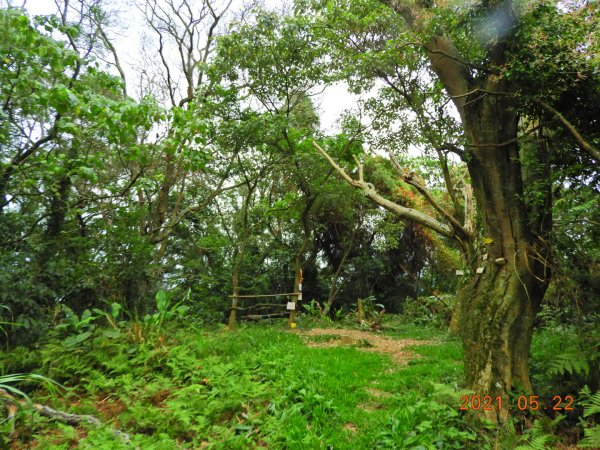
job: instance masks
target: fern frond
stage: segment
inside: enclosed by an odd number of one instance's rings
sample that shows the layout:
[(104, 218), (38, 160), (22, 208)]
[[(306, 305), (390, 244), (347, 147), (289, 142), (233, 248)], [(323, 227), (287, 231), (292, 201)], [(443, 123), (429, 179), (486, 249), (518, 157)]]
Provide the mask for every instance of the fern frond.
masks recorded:
[(531, 438), (525, 445), (518, 446), (515, 450), (546, 450), (547, 446), (546, 445), (551, 439), (552, 437), (548, 435), (542, 435)]
[(572, 347), (565, 352), (555, 356), (549, 370), (551, 374), (564, 375), (566, 372), (572, 375), (577, 374), (583, 374), (588, 376), (590, 371), (590, 367), (586, 357), (582, 355), (580, 350)]
[(600, 413), (600, 391), (590, 396), (585, 403), (584, 417), (588, 417), (595, 414)]
[(600, 448), (600, 425), (593, 426), (595, 427), (585, 429), (585, 435), (584, 440), (580, 441), (579, 446), (586, 448)]

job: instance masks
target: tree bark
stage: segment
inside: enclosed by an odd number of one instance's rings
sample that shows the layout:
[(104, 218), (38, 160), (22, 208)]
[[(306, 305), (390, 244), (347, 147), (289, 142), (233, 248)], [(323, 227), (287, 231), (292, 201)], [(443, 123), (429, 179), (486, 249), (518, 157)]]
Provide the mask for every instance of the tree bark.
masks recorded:
[(488, 264), (484, 273), (476, 275), (472, 282), (461, 294), (461, 313), (460, 329), (465, 355), (464, 359), (466, 383), (477, 395), (483, 396), (502, 397), (502, 409), (483, 412), (489, 420), (503, 422), (510, 415), (508, 394), (515, 386), (519, 386), (531, 392), (533, 388), (529, 376), (528, 360), (535, 319), (544, 289), (540, 289), (534, 277), (527, 273), (525, 256), (514, 259), (514, 267), (507, 265), (499, 266), (494, 263)]
[(353, 236), (336, 270), (332, 278), (327, 300), (324, 306), (322, 313), (324, 317), (328, 315), (333, 305), (334, 300), (340, 288), (337, 283), (339, 277), (341, 273), (347, 259), (349, 255), (353, 249), (353, 243), (354, 231)]
[(231, 330), (236, 326), (236, 315), (239, 299), (239, 282), (241, 269), (245, 254), (250, 232), (249, 227), (249, 210), (253, 195), (258, 182), (257, 180), (251, 181), (246, 178), (247, 186), (247, 192), (244, 199), (242, 215), (242, 225), (241, 236), (233, 270), (232, 277), (232, 288), (233, 292), (232, 305), (229, 318), (228, 325)]
[(366, 320), (366, 316), (364, 308), (364, 300), (358, 297), (357, 302), (357, 320), (360, 324)]
[(483, 412), (489, 420), (504, 422), (510, 414), (508, 393), (517, 385), (532, 392), (528, 363), (535, 318), (548, 283), (548, 275), (543, 261), (547, 258), (545, 246), (540, 245), (539, 237), (531, 227), (532, 221), (524, 197), (522, 170), (517, 142), (518, 118), (507, 96), (485, 96), (463, 112), (463, 124), (467, 139), (473, 149), (471, 158), (467, 163), (472, 181), (473, 191), (484, 228), (487, 245), (488, 260), (479, 263), (479, 271), (459, 295), (460, 303), (459, 327), (465, 351), (465, 372), (467, 385), (478, 395), (502, 396), (502, 409)]
[(315, 195), (305, 198), (306, 204), (301, 214), (301, 219), (303, 230), (303, 238), (302, 243), (295, 257), (294, 264), (295, 269), (294, 284), (294, 293), (300, 293), (299, 295), (293, 295), (292, 300), (295, 304), (295, 309), (290, 312), (289, 321), (289, 325), (295, 323), (297, 310), (298, 310), (298, 303), (301, 299), (301, 296), (300, 286), (302, 282), (302, 268), (304, 261), (304, 256), (309, 246), (312, 232), (310, 224), (310, 212), (314, 204), (317, 197)]

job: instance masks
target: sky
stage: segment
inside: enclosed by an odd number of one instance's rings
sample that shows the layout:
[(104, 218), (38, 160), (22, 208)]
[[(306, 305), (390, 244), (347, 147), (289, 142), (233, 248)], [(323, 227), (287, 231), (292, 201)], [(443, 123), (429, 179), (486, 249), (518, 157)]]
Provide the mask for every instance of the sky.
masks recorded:
[[(140, 62), (140, 39), (143, 29), (142, 18), (132, 5), (136, 0), (113, 0), (111, 6), (122, 11), (121, 18), (121, 29), (112, 30), (112, 42), (123, 65), (127, 66), (125, 70), (128, 84), (133, 84), (136, 77), (137, 70), (127, 61)], [(313, 97), (313, 101), (319, 111), (321, 120), (321, 128), (326, 132), (337, 132), (336, 122), (344, 111), (356, 106), (358, 98), (349, 93), (345, 84), (340, 83), (335, 85), (326, 87), (323, 92)], [(42, 15), (55, 13), (57, 8), (54, 0), (26, 0), (25, 7), (31, 15)], [(278, 0), (265, 0), (266, 6), (276, 8), (282, 3)], [(21, 5), (23, 0), (13, 0), (13, 5)], [(243, 0), (233, 0), (233, 7), (243, 2)]]

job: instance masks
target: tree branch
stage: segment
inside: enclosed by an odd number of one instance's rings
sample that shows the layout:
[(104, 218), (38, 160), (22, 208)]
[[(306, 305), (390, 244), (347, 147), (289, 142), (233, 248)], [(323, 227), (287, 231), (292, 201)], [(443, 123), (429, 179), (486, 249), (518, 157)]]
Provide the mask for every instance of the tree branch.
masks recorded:
[(406, 183), (414, 187), (427, 201), (432, 207), (446, 219), (449, 221), (454, 231), (463, 236), (468, 238), (469, 236), (458, 220), (453, 216), (435, 200), (423, 185), (411, 174), (402, 168), (396, 158), (390, 153), (390, 159), (394, 168)]
[[(487, 95), (496, 95), (503, 96), (520, 97), (531, 101), (556, 117), (564, 128), (569, 132), (582, 149), (586, 151), (595, 161), (596, 163), (600, 163), (600, 150), (588, 142), (579, 132), (574, 125), (565, 118), (560, 112), (544, 101), (532, 96), (524, 96), (517, 93), (498, 91), (491, 91), (478, 88), (465, 93), (451, 96), (454, 99), (460, 99), (475, 93), (481, 93)], [(504, 143), (496, 144), (483, 144), (478, 146), (503, 146), (511, 144), (515, 142), (514, 139)], [(469, 145), (474, 147), (477, 145)]]
[(533, 101), (547, 111), (554, 115), (562, 125), (573, 137), (580, 146), (598, 163), (600, 163), (600, 151), (583, 138), (576, 128), (557, 110), (542, 100), (532, 98)]
[(99, 19), (96, 23), (97, 28), (100, 34), (102, 40), (104, 44), (109, 50), (113, 54), (114, 63), (120, 75), (123, 84), (122, 89), (123, 94), (124, 98), (128, 98), (127, 89), (126, 76), (123, 68), (120, 62), (116, 49), (108, 37), (101, 25)]
[(456, 195), (455, 184), (449, 169), (447, 154), (443, 152), (440, 148), (437, 148), (436, 151), (442, 172), (447, 191), (451, 199), (453, 206), (454, 210), (454, 214), (457, 219), (464, 224), (464, 215), (459, 201), (458, 200)]
[[(468, 68), (468, 64), (461, 57), (453, 43), (447, 36), (433, 36), (428, 43), (424, 44), (431, 67), (445, 87), (457, 107), (460, 114), (463, 115), (464, 98), (464, 94), (469, 91), (473, 80)], [(409, 6), (404, 2), (397, 0), (379, 0), (383, 3), (388, 5), (404, 19), (409, 27), (414, 30), (418, 28), (417, 19), (417, 13)], [(425, 9), (425, 7), (417, 4), (413, 8)]]
[[(455, 231), (446, 225), (427, 215), (417, 210), (399, 205), (385, 198), (378, 194), (373, 185), (370, 183), (359, 180), (355, 180), (348, 175), (331, 157), (319, 144), (313, 141), (314, 146), (327, 160), (334, 169), (352, 186), (363, 191), (365, 196), (374, 202), (396, 215), (397, 217), (411, 221), (426, 227), (448, 238), (455, 238)], [(359, 164), (359, 174), (361, 171), (362, 164)]]
[[(98, 419), (91, 415), (79, 415), (56, 410), (45, 405), (36, 403), (29, 402), (24, 399), (19, 399), (12, 395), (4, 389), (0, 389), (0, 397), (21, 408), (29, 407), (42, 416), (64, 423), (75, 426), (83, 423), (87, 423), (96, 427), (102, 427), (104, 424)], [(129, 443), (131, 439), (130, 435), (120, 430), (112, 428), (111, 430), (112, 434), (119, 438), (123, 444)]]

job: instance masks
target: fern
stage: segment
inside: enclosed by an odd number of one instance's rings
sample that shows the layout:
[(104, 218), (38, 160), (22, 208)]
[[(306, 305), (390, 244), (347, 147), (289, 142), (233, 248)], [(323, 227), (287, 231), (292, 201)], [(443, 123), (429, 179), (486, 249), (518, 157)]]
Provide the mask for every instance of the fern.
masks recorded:
[(558, 415), (554, 420), (547, 417), (543, 417), (536, 419), (533, 425), (526, 433), (526, 435), (521, 438), (522, 445), (516, 447), (516, 450), (543, 450), (549, 447), (549, 446), (555, 439), (554, 433), (557, 426), (565, 417), (564, 415)]
[(589, 395), (586, 400), (583, 404), (585, 408), (584, 413), (584, 417), (589, 417), (595, 414), (600, 413), (600, 391), (592, 395)]
[(584, 430), (585, 436), (583, 440), (578, 444), (584, 448), (600, 448), (600, 425), (597, 425), (591, 428), (587, 428)]
[(570, 375), (579, 374), (589, 375), (590, 369), (589, 363), (579, 349), (575, 348), (572, 348), (561, 354), (555, 356), (549, 370), (551, 374), (562, 375), (569, 373)]
[[(581, 403), (584, 408), (583, 417), (587, 418), (600, 413), (600, 391), (592, 394), (589, 387), (585, 386), (580, 393), (583, 399)], [(584, 448), (600, 448), (600, 425), (594, 425), (588, 428), (584, 428), (584, 439), (580, 442), (580, 446)]]
[(514, 450), (545, 450), (552, 436), (546, 435), (541, 435), (532, 438), (524, 445), (519, 446)]

